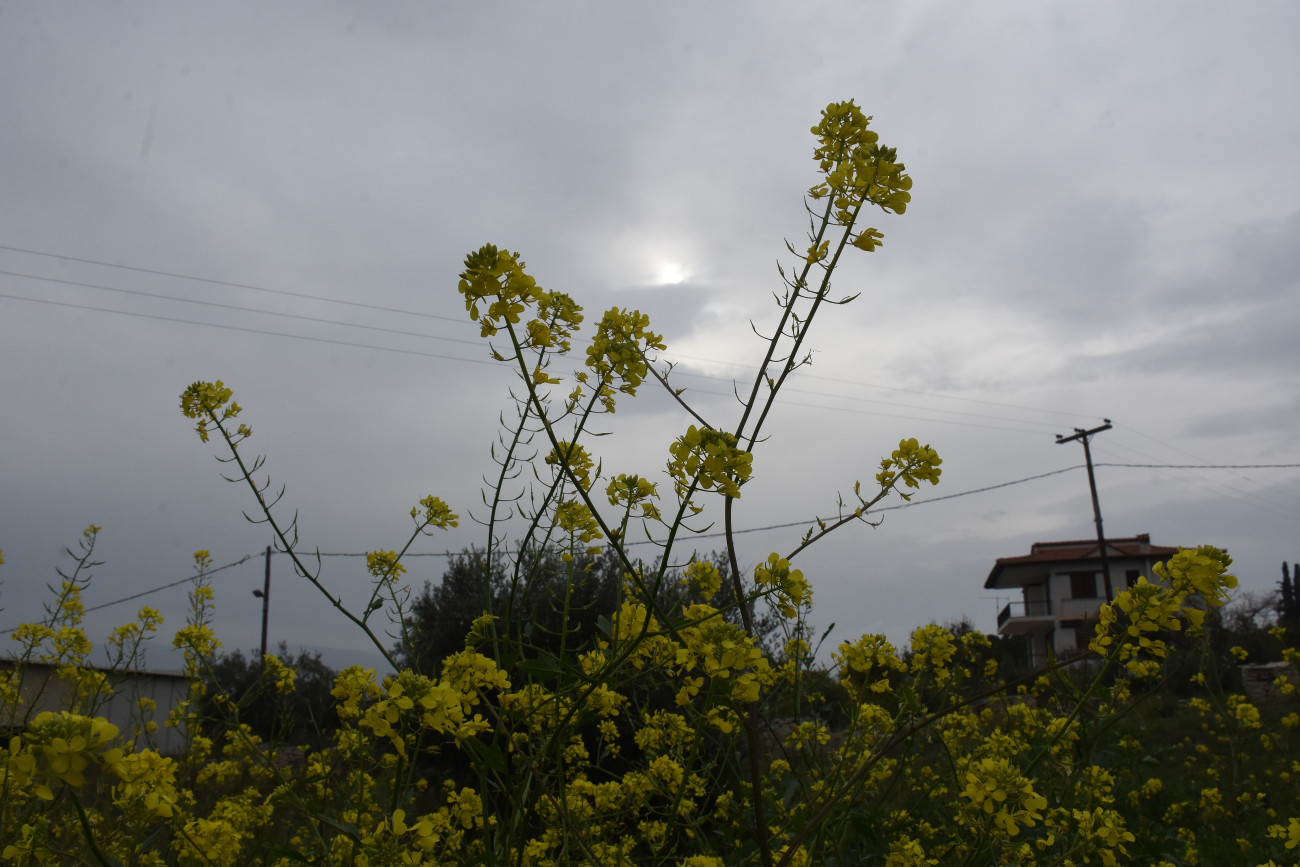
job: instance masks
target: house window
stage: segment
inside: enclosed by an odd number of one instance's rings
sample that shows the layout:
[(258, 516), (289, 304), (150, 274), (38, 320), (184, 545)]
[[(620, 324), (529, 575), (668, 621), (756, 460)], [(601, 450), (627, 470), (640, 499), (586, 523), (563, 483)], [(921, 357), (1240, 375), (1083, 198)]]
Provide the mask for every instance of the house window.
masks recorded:
[(1090, 599), (1098, 597), (1096, 575), (1092, 572), (1078, 572), (1069, 574), (1071, 593), (1071, 597), (1075, 599)]
[(1141, 574), (1139, 570), (1127, 570), (1125, 574), (1126, 587), (1131, 588), (1136, 585)]

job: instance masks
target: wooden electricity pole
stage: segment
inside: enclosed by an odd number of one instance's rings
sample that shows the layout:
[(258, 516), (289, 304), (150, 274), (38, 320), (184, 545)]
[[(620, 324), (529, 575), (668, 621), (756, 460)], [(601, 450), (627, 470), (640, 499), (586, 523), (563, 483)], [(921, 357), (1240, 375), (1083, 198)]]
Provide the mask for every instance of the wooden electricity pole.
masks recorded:
[(1109, 419), (1103, 419), (1104, 425), (1088, 430), (1076, 428), (1074, 435), (1068, 437), (1056, 436), (1056, 443), (1061, 444), (1079, 440), (1083, 443), (1090, 487), (1102, 568), (1106, 602), (1113, 602), (1113, 593), (1107, 548), (1090, 450), (1089, 439), (1092, 435), (1113, 428)]
[(269, 599), (271, 572), (271, 560), (272, 550), (271, 546), (267, 546), (265, 552), (265, 562), (264, 585), (262, 590), (254, 590), (253, 595), (262, 599), (261, 655), (258, 659), (263, 666), (267, 652), (268, 634)]

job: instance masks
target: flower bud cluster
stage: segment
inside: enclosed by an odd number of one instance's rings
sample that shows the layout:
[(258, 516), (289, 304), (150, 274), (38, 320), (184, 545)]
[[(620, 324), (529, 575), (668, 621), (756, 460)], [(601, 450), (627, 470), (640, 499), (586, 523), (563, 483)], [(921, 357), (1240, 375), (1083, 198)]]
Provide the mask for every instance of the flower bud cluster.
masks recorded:
[(935, 623), (917, 628), (911, 635), (912, 657), (910, 667), (914, 675), (919, 677), (922, 672), (930, 673), (936, 686), (943, 686), (952, 680), (952, 672), (949, 667), (957, 653), (958, 646), (951, 631)]
[[(632, 396), (648, 374), (647, 351), (654, 349), (662, 350), (666, 347), (661, 336), (649, 330), (649, 317), (637, 310), (630, 311), (615, 307), (604, 314), (587, 353), (586, 365), (597, 377), (602, 387), (601, 401), (607, 411), (614, 412), (613, 394), (606, 391), (617, 383), (617, 390)], [(587, 373), (580, 373), (578, 379), (584, 383), (589, 381)]]
[(399, 562), (397, 553), (393, 550), (366, 552), (366, 567), (371, 576), (378, 581), (384, 582), (394, 580), (407, 571), (405, 565)]
[(375, 671), (357, 665), (345, 667), (337, 676), (331, 694), (338, 702), (337, 712), (340, 718), (346, 722), (356, 719), (362, 715), (365, 706), (379, 698), (380, 692), (375, 680)]
[(538, 303), (538, 319), (528, 322), (530, 345), (551, 348), (560, 353), (565, 353), (570, 350), (572, 333), (577, 330), (583, 320), (582, 309), (569, 294), (561, 292), (545, 292)]
[(634, 668), (641, 670), (650, 667), (671, 665), (676, 653), (676, 645), (666, 636), (661, 633), (659, 622), (645, 604), (625, 599), (612, 617), (611, 642), (613, 651), (620, 652), (630, 645), (632, 649), (629, 660)]
[(1237, 578), (1226, 571), (1232, 561), (1225, 552), (1212, 546), (1202, 546), (1196, 550), (1182, 549), (1166, 563), (1156, 564), (1153, 570), (1158, 581), (1154, 584), (1142, 576), (1134, 585), (1118, 595), (1113, 602), (1102, 606), (1090, 649), (1101, 655), (1107, 655), (1119, 646), (1118, 659), (1135, 677), (1150, 674), (1148, 661), (1166, 656), (1167, 644), (1157, 635), (1164, 631), (1180, 631), (1183, 617), (1196, 629), (1202, 625), (1207, 607), (1221, 607), (1227, 600), (1227, 590), (1237, 587)]
[[(882, 489), (896, 486), (900, 480), (909, 488), (920, 488), (920, 481), (927, 481), (936, 486), (942, 471), (939, 466), (943, 461), (929, 445), (921, 446), (915, 438), (901, 440), (898, 449), (894, 450), (889, 458), (881, 459), (881, 471), (875, 478)], [(910, 494), (899, 491), (899, 495), (905, 500), (910, 500)]]
[(162, 615), (155, 609), (149, 606), (143, 606), (138, 612), (136, 621), (121, 625), (113, 629), (107, 640), (109, 647), (123, 655), (129, 655), (131, 646), (139, 644), (143, 640), (155, 634), (163, 621)]
[(1031, 827), (1043, 817), (1041, 811), (1049, 805), (1046, 799), (1034, 791), (1033, 782), (1020, 774), (1019, 770), (1004, 757), (975, 760), (969, 764), (964, 775), (966, 786), (962, 794), (970, 803), (971, 812), (966, 820), (975, 827), (991, 821), (991, 833), (1004, 839), (1016, 836), (1022, 827)]
[[(196, 659), (209, 657), (223, 646), (213, 630), (207, 623), (190, 623), (178, 630), (173, 640), (173, 646), (184, 651), (188, 659)], [(208, 590), (207, 600), (212, 598), (210, 588), (198, 588), (202, 590)]]
[(596, 469), (594, 459), (581, 444), (560, 441), (545, 458), (545, 463), (550, 466), (567, 467), (581, 488), (589, 492), (593, 484), (592, 473)]
[[(571, 336), (583, 320), (582, 308), (566, 293), (545, 291), (525, 270), (525, 264), (516, 253), (487, 244), (466, 256), (464, 269), (457, 285), (472, 320), (480, 323), (481, 337), (493, 337), (500, 329), (520, 324), (522, 315), (531, 307), (537, 312), (514, 337), (520, 349), (550, 349), (563, 353), (569, 350)], [(538, 365), (532, 377), (537, 384), (559, 382)], [(498, 360), (506, 360), (495, 348), (492, 355)]]
[(728, 432), (707, 428), (701, 429), (693, 425), (670, 446), (671, 459), (667, 469), (674, 480), (678, 496), (685, 496), (694, 480), (704, 491), (716, 488), (719, 493), (736, 498), (740, 498), (740, 487), (752, 473), (752, 454), (737, 447), (737, 439)]
[(606, 492), (610, 505), (625, 508), (630, 514), (639, 512), (638, 517), (654, 520), (661, 520), (661, 515), (655, 502), (658, 498), (657, 486), (648, 480), (637, 475), (619, 474), (607, 485)]
[(476, 691), (459, 689), (445, 676), (437, 681), (409, 670), (405, 670), (386, 680), (380, 697), (362, 712), (360, 725), (389, 740), (397, 754), (404, 758), (408, 758), (407, 747), (417, 743), (420, 731), (431, 731), (463, 741), (491, 728), (479, 714), (469, 715), (480, 700)]
[(678, 706), (688, 706), (702, 691), (710, 697), (708, 714), (710, 723), (723, 732), (730, 732), (736, 718), (718, 706), (752, 703), (759, 699), (762, 687), (771, 680), (770, 664), (743, 627), (725, 621), (717, 610), (706, 604), (688, 606), (684, 616), (697, 623), (679, 631), (681, 642), (676, 652), (677, 673), (683, 682), (675, 698)]
[(930, 867), (939, 863), (938, 859), (928, 858), (924, 848), (920, 841), (904, 835), (890, 843), (890, 852), (885, 862), (885, 867)]
[(75, 788), (85, 784), (85, 771), (92, 765), (112, 770), (122, 761), (123, 750), (108, 745), (118, 736), (118, 728), (103, 718), (85, 716), (66, 711), (54, 712), (46, 711), (36, 715), (24, 733), (11, 739), (8, 751), (7, 778), (19, 787), (28, 786), (40, 799), (53, 800), (52, 782), (59, 781)]
[(862, 636), (854, 642), (843, 642), (833, 654), (833, 658), (838, 665), (840, 682), (847, 687), (853, 697), (864, 697), (869, 693), (883, 694), (891, 691), (890, 673), (905, 673), (907, 668), (890, 642), (882, 635), (868, 635)]
[(722, 574), (716, 565), (706, 560), (697, 560), (687, 566), (679, 583), (685, 585), (694, 586), (704, 601), (708, 602), (720, 591), (722, 580)]
[(458, 285), (471, 319), (481, 324), (481, 336), (488, 337), (495, 335), (506, 323), (517, 324), (526, 308), (540, 301), (545, 292), (524, 270), (524, 264), (517, 254), (487, 243), (478, 250), (467, 255)]
[(789, 561), (776, 553), (771, 553), (767, 559), (756, 567), (754, 572), (755, 582), (760, 589), (775, 591), (775, 599), (777, 607), (785, 617), (792, 618), (796, 616), (798, 608), (811, 598), (811, 590), (800, 569), (791, 570)]
[(462, 848), (466, 830), (482, 830), (485, 821), (482, 798), (475, 789), (466, 787), (456, 791), (452, 786), (447, 793), (446, 804), (436, 811), (416, 817), (409, 817), (406, 810), (396, 809), (372, 830), (363, 831), (356, 843), (356, 865), (445, 863), (444, 858)]
[(424, 527), (434, 526), (443, 529), (457, 527), (459, 516), (440, 498), (430, 495), (420, 500), (418, 504), (411, 511), (412, 520), (422, 521)]
[(280, 695), (290, 695), (295, 691), (297, 670), (281, 661), (276, 654), (265, 654), (263, 658), (264, 671), (274, 682), (276, 690)]
[(139, 814), (141, 818), (171, 818), (177, 803), (177, 793), (175, 789), (176, 765), (173, 759), (161, 755), (153, 750), (148, 749), (126, 755), (114, 769), (121, 781), (113, 788), (113, 804), (129, 814)]
[[(569, 500), (558, 504), (555, 514), (555, 525), (572, 534), (575, 539), (585, 544), (592, 543), (603, 538), (599, 524), (586, 504), (578, 500)], [(587, 554), (597, 554), (600, 550), (600, 545), (588, 545)]]
[[(238, 416), (243, 409), (232, 399), (233, 391), (225, 386), (220, 379), (214, 383), (195, 382), (186, 389), (181, 396), (181, 410), (186, 417), (197, 420), (196, 430), (202, 442), (208, 442), (210, 432), (215, 429), (221, 422)], [(251, 435), (251, 429), (241, 424), (238, 429), (238, 435), (245, 437)]]
[[(871, 120), (851, 101), (830, 104), (822, 113), (822, 120), (811, 130), (819, 140), (814, 156), (825, 179), (810, 190), (808, 195), (814, 199), (834, 196), (834, 218), (839, 225), (852, 226), (863, 203), (873, 204), (888, 212), (904, 214), (911, 199), (912, 178), (905, 173), (905, 165), (897, 161), (897, 150), (879, 145), (877, 134), (868, 128)], [(881, 245), (883, 236), (871, 227), (852, 238), (853, 246), (869, 252)]]

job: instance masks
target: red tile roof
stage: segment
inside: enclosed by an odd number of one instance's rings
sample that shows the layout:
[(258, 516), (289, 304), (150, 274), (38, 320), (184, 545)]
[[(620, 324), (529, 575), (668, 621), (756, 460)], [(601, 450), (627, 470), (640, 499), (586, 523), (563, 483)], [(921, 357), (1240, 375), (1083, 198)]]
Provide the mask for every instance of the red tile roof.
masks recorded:
[[(984, 586), (989, 589), (998, 586), (998, 579), (1008, 567), (1016, 567), (1087, 560), (1100, 560), (1098, 543), (1096, 539), (1032, 543), (1031, 554), (998, 559)], [(1132, 558), (1136, 557), (1162, 560), (1179, 552), (1177, 547), (1157, 546), (1150, 543), (1149, 534), (1140, 534), (1133, 537), (1107, 539), (1107, 553), (1109, 558)]]

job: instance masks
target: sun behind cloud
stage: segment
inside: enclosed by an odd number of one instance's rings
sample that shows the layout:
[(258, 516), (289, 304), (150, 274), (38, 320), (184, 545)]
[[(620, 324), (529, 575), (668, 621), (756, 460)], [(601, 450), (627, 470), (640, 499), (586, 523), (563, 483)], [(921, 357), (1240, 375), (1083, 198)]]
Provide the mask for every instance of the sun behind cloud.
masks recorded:
[(680, 262), (669, 260), (662, 260), (655, 265), (653, 281), (655, 285), (677, 285), (685, 282), (689, 279), (690, 275), (686, 267)]

